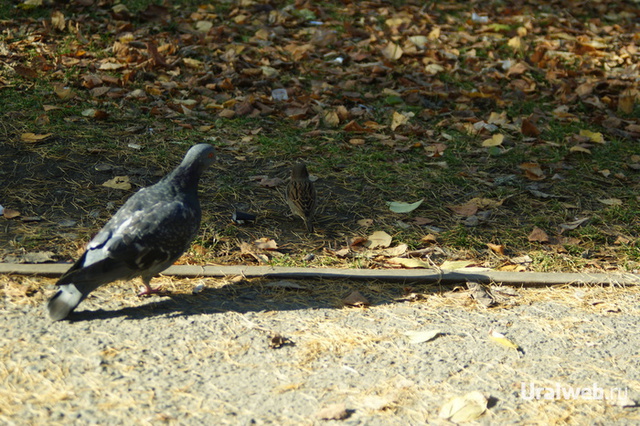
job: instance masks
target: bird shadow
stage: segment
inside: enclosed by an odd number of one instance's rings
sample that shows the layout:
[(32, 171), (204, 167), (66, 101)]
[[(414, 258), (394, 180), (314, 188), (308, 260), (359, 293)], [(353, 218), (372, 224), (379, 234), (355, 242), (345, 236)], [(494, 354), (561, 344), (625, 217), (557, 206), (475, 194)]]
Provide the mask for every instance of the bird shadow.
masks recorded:
[[(195, 315), (218, 314), (232, 311), (237, 313), (321, 309), (339, 309), (345, 306), (344, 298), (357, 290), (366, 300), (365, 306), (375, 306), (401, 302), (408, 289), (401, 284), (380, 282), (376, 283), (344, 280), (336, 281), (317, 281), (307, 280), (294, 282), (299, 288), (287, 288), (278, 286), (279, 281), (265, 280), (227, 284), (220, 288), (206, 288), (196, 294), (182, 293), (173, 293), (163, 294), (161, 299), (156, 299), (140, 305), (111, 310), (104, 309), (73, 311), (66, 320), (70, 322), (77, 322), (123, 318), (127, 320), (141, 320), (160, 316), (175, 317), (185, 317)], [(420, 284), (421, 293), (439, 292), (448, 286)]]

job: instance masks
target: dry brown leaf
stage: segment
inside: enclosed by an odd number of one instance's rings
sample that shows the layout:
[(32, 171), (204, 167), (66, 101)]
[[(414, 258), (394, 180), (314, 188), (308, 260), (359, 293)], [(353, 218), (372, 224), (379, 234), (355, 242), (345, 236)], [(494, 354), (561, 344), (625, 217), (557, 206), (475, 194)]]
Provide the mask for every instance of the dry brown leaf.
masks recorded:
[(345, 305), (359, 307), (365, 307), (370, 305), (370, 303), (359, 291), (355, 290), (342, 300), (343, 304)]
[(423, 243), (428, 244), (434, 244), (437, 242), (437, 238), (435, 235), (431, 234), (426, 234), (428, 235), (423, 236), (420, 241)]
[(539, 242), (544, 243), (549, 242), (549, 237), (547, 233), (545, 231), (538, 227), (534, 227), (533, 231), (529, 234), (528, 239), (531, 242)]
[(525, 175), (528, 179), (536, 181), (545, 179), (546, 177), (539, 164), (534, 162), (526, 162), (519, 165), (519, 167), (523, 170)]
[(455, 213), (459, 215), (467, 217), (472, 216), (477, 213), (478, 207), (476, 203), (472, 201), (470, 201), (464, 204), (453, 206), (446, 206)]
[(21, 214), (18, 210), (10, 209), (5, 208), (4, 210), (3, 208), (3, 216), (7, 219), (12, 219), (20, 216)]
[(505, 249), (504, 245), (500, 244), (497, 244), (487, 243), (488, 248), (494, 252), (501, 255), (505, 255)]
[(522, 122), (521, 127), (521, 131), (523, 135), (530, 137), (537, 137), (539, 136), (541, 132), (540, 131), (533, 122), (528, 119), (524, 119)]
[(258, 248), (264, 250), (275, 250), (278, 248), (277, 244), (275, 240), (264, 237), (254, 241), (254, 245)]
[(69, 87), (63, 85), (65, 84), (57, 83), (59, 84), (54, 84), (53, 87), (54, 91), (58, 97), (62, 100), (68, 100), (72, 99), (75, 95), (74, 91)]

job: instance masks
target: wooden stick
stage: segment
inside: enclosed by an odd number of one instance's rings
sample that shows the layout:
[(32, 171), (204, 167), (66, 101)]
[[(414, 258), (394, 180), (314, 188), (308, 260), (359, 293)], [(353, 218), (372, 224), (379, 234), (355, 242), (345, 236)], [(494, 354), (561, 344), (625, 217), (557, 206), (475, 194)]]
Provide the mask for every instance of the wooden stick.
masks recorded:
[[(474, 281), (482, 283), (499, 283), (511, 285), (551, 285), (566, 284), (589, 285), (640, 285), (640, 275), (628, 273), (551, 273), (529, 272), (511, 272), (487, 270), (470, 270), (460, 269), (452, 271), (441, 271), (426, 269), (356, 269), (310, 268), (256, 266), (216, 266), (174, 265), (163, 272), (163, 275), (171, 275), (181, 277), (221, 277), (241, 275), (251, 279), (256, 277), (298, 279), (341, 279), (374, 280), (409, 283), (432, 283), (453, 284)], [(0, 273), (59, 277), (72, 265), (69, 264), (22, 264), (0, 263)]]

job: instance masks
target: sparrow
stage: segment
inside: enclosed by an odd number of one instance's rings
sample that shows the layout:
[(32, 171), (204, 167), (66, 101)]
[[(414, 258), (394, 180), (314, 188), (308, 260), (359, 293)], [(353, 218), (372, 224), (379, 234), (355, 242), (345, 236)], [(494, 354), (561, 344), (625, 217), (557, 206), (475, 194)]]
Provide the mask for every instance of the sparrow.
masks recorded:
[(300, 217), (304, 222), (308, 232), (314, 232), (313, 222), (317, 201), (317, 194), (314, 185), (309, 179), (309, 175), (305, 163), (298, 163), (292, 168), (291, 179), (287, 186), (286, 195), (286, 200), (293, 214)]

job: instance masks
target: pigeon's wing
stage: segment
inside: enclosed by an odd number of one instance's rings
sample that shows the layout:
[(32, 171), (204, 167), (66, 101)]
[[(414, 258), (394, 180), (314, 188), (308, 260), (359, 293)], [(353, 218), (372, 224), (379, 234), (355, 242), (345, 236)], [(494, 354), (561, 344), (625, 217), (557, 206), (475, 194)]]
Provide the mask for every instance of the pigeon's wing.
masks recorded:
[(102, 284), (120, 279), (126, 279), (139, 275), (153, 276), (170, 266), (187, 248), (198, 229), (200, 219), (198, 210), (190, 208), (182, 201), (168, 201), (158, 200), (152, 203), (138, 203), (132, 198), (133, 203), (126, 203), (94, 238), (83, 255), (69, 271), (59, 280), (58, 284), (74, 283), (83, 294), (87, 294)]

